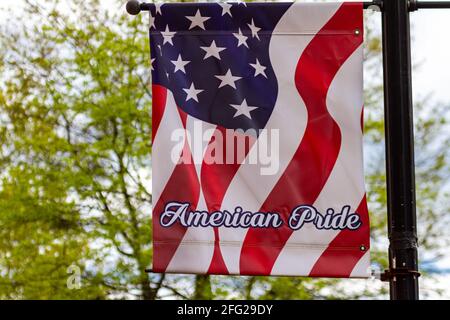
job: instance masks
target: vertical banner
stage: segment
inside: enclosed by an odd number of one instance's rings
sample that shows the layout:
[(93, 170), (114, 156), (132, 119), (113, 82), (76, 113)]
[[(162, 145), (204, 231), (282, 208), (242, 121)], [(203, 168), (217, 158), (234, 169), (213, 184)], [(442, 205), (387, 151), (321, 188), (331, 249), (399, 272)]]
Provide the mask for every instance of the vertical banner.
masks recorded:
[(362, 75), (363, 51), (363, 3), (241, 3), (181, 3), (157, 4), (150, 9), (150, 36), (153, 85), (152, 144), (153, 200), (153, 271), (158, 272), (217, 274), (312, 276), (317, 277), (369, 277), (369, 223), (364, 183), (362, 143), (363, 80)]

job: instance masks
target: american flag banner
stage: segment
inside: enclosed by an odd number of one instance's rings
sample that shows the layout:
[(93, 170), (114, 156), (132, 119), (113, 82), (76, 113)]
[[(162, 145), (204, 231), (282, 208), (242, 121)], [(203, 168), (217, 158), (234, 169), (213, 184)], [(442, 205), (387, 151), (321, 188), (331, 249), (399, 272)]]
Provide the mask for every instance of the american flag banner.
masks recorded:
[(363, 3), (222, 3), (158, 3), (150, 7), (150, 34), (152, 81), (152, 126), (153, 272), (211, 274), (312, 276), (317, 277), (369, 277), (369, 222), (364, 182), (362, 143), (363, 85)]

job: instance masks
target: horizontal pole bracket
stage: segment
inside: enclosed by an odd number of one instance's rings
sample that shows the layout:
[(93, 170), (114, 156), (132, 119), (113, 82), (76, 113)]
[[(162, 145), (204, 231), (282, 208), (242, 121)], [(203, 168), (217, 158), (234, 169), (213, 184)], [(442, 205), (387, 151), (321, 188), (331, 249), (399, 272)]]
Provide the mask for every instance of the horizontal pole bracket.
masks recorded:
[[(425, 1), (409, 0), (409, 11), (416, 11), (420, 9), (450, 9), (450, 1)], [(149, 3), (141, 2), (135, 0), (131, 0), (127, 2), (126, 7), (127, 12), (131, 15), (136, 15), (143, 11), (149, 11), (153, 3)], [(363, 2), (363, 9), (371, 9), (375, 11), (383, 11), (383, 0), (375, 0), (373, 1), (367, 1)]]
[(387, 282), (396, 277), (399, 276), (414, 275), (412, 276), (420, 277), (421, 275), (420, 271), (405, 269), (400, 268), (398, 269), (386, 270), (382, 273), (380, 275), (380, 281)]

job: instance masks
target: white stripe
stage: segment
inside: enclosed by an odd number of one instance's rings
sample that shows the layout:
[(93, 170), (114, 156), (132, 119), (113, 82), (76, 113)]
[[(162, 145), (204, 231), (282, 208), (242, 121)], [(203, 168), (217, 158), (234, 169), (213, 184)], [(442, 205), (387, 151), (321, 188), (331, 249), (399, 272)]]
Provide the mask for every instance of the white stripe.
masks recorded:
[[(323, 214), (328, 208), (332, 208), (339, 213), (344, 205), (350, 205), (352, 211), (357, 209), (365, 193), (363, 169), (362, 148), (362, 134), (360, 122), (360, 117), (363, 103), (362, 88), (363, 83), (362, 74), (363, 51), (362, 44), (346, 61), (337, 73), (328, 90), (326, 102), (328, 111), (340, 128), (341, 136), (341, 145), (338, 157), (331, 173), (324, 187), (313, 205)], [(315, 263), (329, 244), (340, 231), (334, 230), (317, 230), (313, 224), (308, 224), (298, 230), (293, 232), (286, 244), (289, 248), (298, 244), (317, 245), (318, 250), (311, 250), (308, 255), (299, 255), (304, 251), (298, 252), (294, 250), (282, 250), (272, 269), (272, 274), (295, 275), (301, 274), (308, 275)]]
[[(214, 231), (212, 227), (189, 227), (186, 232), (176, 251), (167, 267), (166, 272), (181, 273), (198, 273), (203, 274), (207, 272), (213, 256), (214, 250)], [(203, 192), (201, 192), (197, 208), (199, 210), (206, 210), (206, 204), (204, 199)]]
[[(305, 130), (307, 122), (307, 109), (296, 88), (294, 79), (297, 63), (302, 53), (314, 36), (333, 15), (341, 4), (333, 3), (318, 5), (319, 4), (296, 3), (289, 8), (274, 29), (274, 33), (280, 33), (292, 31), (307, 32), (307, 35), (273, 35), (270, 44), (269, 51), (274, 71), (278, 80), (278, 93), (277, 102), (265, 129), (279, 129), (280, 151), (279, 158), (280, 164), (278, 172), (272, 176), (260, 174), (262, 166), (258, 164), (242, 164), (226, 192), (222, 205), (222, 210), (234, 211), (236, 206), (240, 206), (249, 211), (258, 211), (287, 167), (299, 145)], [(239, 274), (239, 267), (242, 244), (248, 229), (220, 228), (221, 249), (224, 260), (229, 272), (233, 274)], [(259, 145), (258, 140), (247, 156), (257, 158), (255, 154)], [(222, 241), (234, 242), (233, 245), (224, 245)]]
[(186, 123), (186, 130), (189, 134), (190, 138), (188, 140), (190, 149), (192, 153), (193, 157), (197, 157), (194, 160), (196, 171), (199, 181), (201, 181), (200, 178), (202, 162), (205, 152), (217, 126), (213, 124), (200, 120), (188, 115)]
[(367, 251), (360, 259), (352, 271), (350, 277), (361, 277), (366, 278), (371, 276), (370, 261), (370, 251)]
[(152, 172), (157, 174), (152, 174), (152, 192), (153, 204), (155, 206), (177, 163), (173, 163), (170, 158), (171, 152), (177, 144), (177, 141), (171, 141), (170, 137), (175, 130), (183, 130), (184, 127), (177, 109), (177, 106), (172, 93), (167, 89), (167, 94), (166, 103), (163, 114), (152, 148)]
[[(181, 241), (166, 270), (168, 272), (207, 273), (214, 253), (214, 241), (215, 239), (213, 227), (191, 227), (188, 228)], [(197, 177), (200, 184), (200, 195), (197, 208), (195, 209), (208, 211), (204, 197), (201, 184), (201, 172), (202, 160), (208, 145), (216, 126), (212, 124), (204, 122), (188, 115), (186, 123), (186, 131), (189, 137), (188, 140), (189, 146), (194, 158), (194, 154), (199, 158), (194, 160)]]

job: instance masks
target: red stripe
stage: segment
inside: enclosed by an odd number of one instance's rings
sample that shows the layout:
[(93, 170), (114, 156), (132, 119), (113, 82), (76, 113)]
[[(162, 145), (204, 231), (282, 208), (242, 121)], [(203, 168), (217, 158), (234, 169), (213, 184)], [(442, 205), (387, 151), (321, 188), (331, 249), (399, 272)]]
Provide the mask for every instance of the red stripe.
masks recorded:
[[(361, 216), (362, 226), (358, 231), (345, 230), (338, 233), (334, 240), (330, 243), (328, 247), (322, 254), (313, 267), (310, 273), (310, 276), (343, 277), (348, 277), (351, 273), (357, 263), (370, 247), (370, 225), (367, 206), (366, 196), (365, 194), (356, 211)], [(364, 108), (361, 109), (361, 130), (363, 130)], [(350, 251), (344, 252), (339, 249), (345, 247), (352, 247)], [(357, 246), (363, 246), (366, 250), (355, 250)]]
[[(370, 229), (366, 197), (365, 194), (356, 211), (360, 216), (362, 224), (360, 228), (354, 231), (346, 229), (338, 233), (337, 235), (322, 254), (313, 267), (309, 276), (341, 277), (349, 277), (355, 266), (361, 258), (369, 249)], [(364, 250), (359, 249), (362, 245)], [(346, 250), (343, 248), (349, 248)]]
[[(187, 228), (178, 223), (173, 225), (169, 228), (165, 228), (160, 225), (159, 220), (161, 214), (164, 210), (164, 208), (167, 203), (175, 200), (179, 202), (189, 202), (191, 205), (189, 210), (195, 210), (197, 206), (200, 192), (200, 186), (188, 142), (186, 138), (181, 158), (188, 158), (192, 160), (188, 163), (181, 163), (177, 164), (162, 193), (156, 205), (153, 210), (153, 268), (155, 272), (165, 272), (168, 265), (180, 243), (187, 229)], [(182, 110), (178, 108), (183, 125), (185, 126), (187, 116)]]
[[(201, 173), (201, 183), (204, 196), (209, 212), (220, 210), (224, 196), (232, 180), (256, 139), (252, 137), (241, 134), (235, 131), (233, 136), (227, 136), (225, 128), (218, 126), (213, 135), (205, 153), (205, 160), (202, 164)], [(208, 272), (210, 274), (229, 274), (220, 250), (219, 240), (219, 233), (218, 228), (214, 228), (215, 238), (215, 244), (213, 257)], [(237, 159), (239, 142), (246, 145), (242, 153), (243, 158)], [(207, 162), (214, 157), (223, 158), (223, 163), (215, 163)], [(226, 154), (236, 156), (230, 164), (226, 163)]]
[[(362, 43), (362, 37), (347, 33), (357, 28), (362, 31), (362, 5), (343, 3), (334, 15), (318, 33), (309, 44), (300, 58), (295, 75), (296, 86), (306, 105), (308, 114), (308, 122), (304, 136), (292, 160), (261, 208), (262, 212), (278, 212), (282, 214), (285, 222), (290, 211), (299, 204), (313, 204), (328, 179), (337, 158), (340, 147), (341, 137), (340, 130), (326, 109), (326, 95), (329, 87), (336, 73), (351, 54)], [(280, 229), (250, 229), (247, 234), (241, 252), (240, 268), (241, 274), (269, 274), (279, 254), (292, 232), (285, 223)], [(335, 32), (334, 36), (329, 36), (330, 32)]]
[(152, 85), (152, 142), (155, 140), (156, 134), (160, 124), (164, 111), (166, 103), (167, 95), (167, 90), (165, 87), (158, 85)]
[[(360, 215), (362, 223), (361, 227), (357, 232), (348, 230), (341, 231), (329, 245), (327, 249), (322, 254), (310, 272), (310, 276), (343, 277), (348, 277), (351, 273), (357, 263), (370, 247), (370, 223), (367, 205), (366, 196), (365, 194), (356, 211)], [(361, 109), (361, 130), (363, 130), (364, 108)], [(353, 248), (347, 252), (338, 249), (346, 246)], [(357, 250), (357, 246), (363, 246), (365, 250)]]

